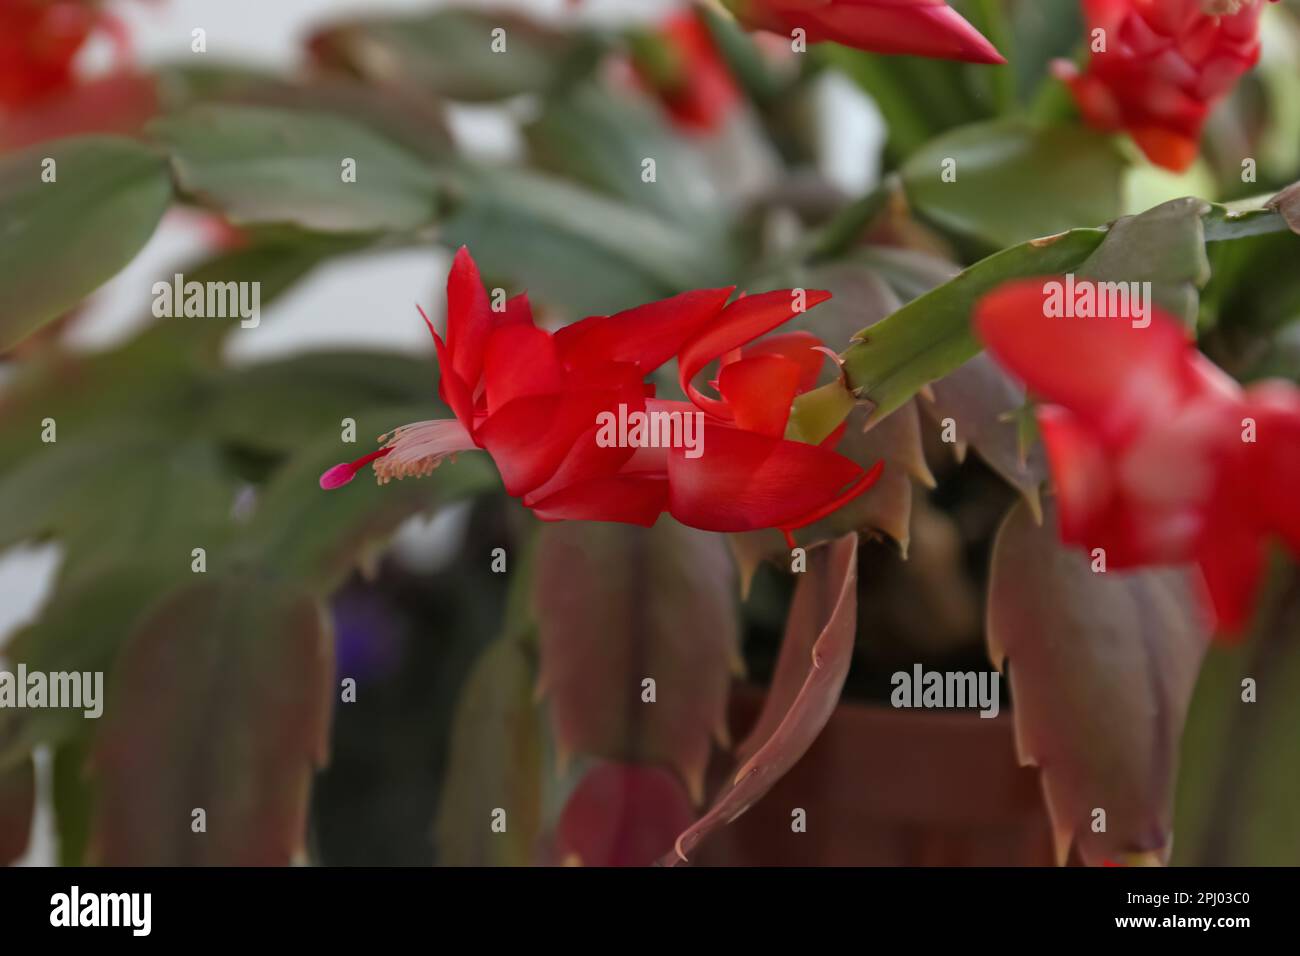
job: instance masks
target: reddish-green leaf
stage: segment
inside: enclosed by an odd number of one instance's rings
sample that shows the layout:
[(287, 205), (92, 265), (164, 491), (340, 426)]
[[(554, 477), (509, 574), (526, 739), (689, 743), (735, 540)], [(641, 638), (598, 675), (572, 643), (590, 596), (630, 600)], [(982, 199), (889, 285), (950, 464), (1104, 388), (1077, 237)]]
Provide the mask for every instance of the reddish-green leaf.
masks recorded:
[[(509, 865), (521, 866), (536, 863), (542, 814), (546, 737), (532, 693), (536, 667), (524, 644), (508, 635), (487, 647), (461, 690), (451, 741), (451, 750), (436, 822), (435, 836), (439, 864), (456, 866)], [(505, 831), (495, 833), (492, 827), (496, 811), (504, 811)]]
[(758, 801), (802, 758), (830, 718), (838, 702), (851, 663), (857, 619), (857, 535), (850, 534), (809, 554), (809, 566), (796, 591), (771, 691), (753, 730), (736, 750), (742, 765), (707, 813), (678, 837), (674, 851), (662, 860), (667, 866), (688, 860), (688, 855), (708, 834), (736, 819)]
[(0, 352), (69, 310), (129, 263), (147, 242), (172, 198), (172, 183), (163, 156), (131, 140), (111, 137), (86, 137), (41, 144), (0, 158)]
[(561, 863), (594, 866), (649, 866), (673, 845), (674, 838), (695, 819), (691, 803), (678, 777), (663, 768), (600, 761), (587, 772), (566, 803), (557, 828), (556, 851)]
[(1184, 719), (1209, 638), (1191, 571), (1175, 568), (1095, 573), (1091, 555), (1063, 547), (1057, 539), (1055, 510), (1048, 501), (1043, 525), (1036, 524), (1023, 501), (1012, 509), (999, 532), (993, 550), (988, 619), (989, 654), (999, 668), (1009, 661), (1020, 762), (1040, 766), (1042, 783), (1056, 839), (1058, 857), (1063, 863), (1073, 842), (1088, 864), (1135, 857), (1167, 861), (1170, 847), (1173, 788)]
[[(651, 529), (604, 523), (565, 523), (545, 526), (539, 538), (534, 597), (540, 632), (541, 668), (539, 692), (548, 697), (561, 765), (569, 754), (584, 754), (632, 763), (664, 765), (681, 773), (694, 797), (701, 798), (711, 739), (725, 740), (726, 703), (736, 655), (735, 577), (724, 539), (662, 519)], [(653, 680), (654, 702), (649, 702), (646, 680)]]
[[(172, 595), (144, 620), (116, 666), (112, 696), (89, 768), (98, 789), (89, 854), (91, 861), (108, 865), (286, 865), (302, 849), (312, 771), (326, 761), (333, 690), (332, 646), (320, 607), (302, 591), (285, 586), (264, 573), (196, 583)], [(197, 809), (206, 815), (206, 832), (195, 832)]]

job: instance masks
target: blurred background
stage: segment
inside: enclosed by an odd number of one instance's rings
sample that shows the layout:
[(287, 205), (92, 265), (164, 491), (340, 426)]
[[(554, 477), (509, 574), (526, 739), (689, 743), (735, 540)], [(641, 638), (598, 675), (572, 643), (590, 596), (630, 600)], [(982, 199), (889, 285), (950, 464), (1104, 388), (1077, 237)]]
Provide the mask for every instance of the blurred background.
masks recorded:
[[(744, 277), (763, 288), (809, 280), (837, 293), (818, 330), (838, 350), (850, 336), (997, 248), (1072, 225), (1089, 226), (1184, 195), (1231, 201), (1300, 178), (1300, 77), (1295, 6), (1268, 11), (1262, 67), (1214, 112), (1202, 161), (1177, 177), (1126, 153), (1109, 194), (1069, 221), (1014, 211), (981, 235), (889, 205), (830, 260), (793, 275), (765, 262), (875, 191), (939, 134), (1002, 116), (1033, 113), (1076, 128), (1044, 66), (1052, 56), (1074, 57), (1083, 31), (1073, 2), (1001, 3), (1022, 52), (1006, 81), (965, 65), (881, 58), (835, 47), (805, 70), (760, 37), (753, 45), (777, 77), (767, 99), (752, 96), (706, 134), (677, 128), (625, 71), (602, 79), (636, 104), (628, 135), (671, 138), (704, 195), (685, 199), (739, 235)], [(574, 755), (567, 767), (531, 693), (537, 675), (536, 644), (521, 638), (511, 661), (489, 651), (536, 628), (519, 620), (521, 574), (494, 574), (487, 556), (498, 546), (520, 561), (535, 548), (536, 521), (490, 483), (394, 522), (392, 540), (349, 561), (328, 599), (337, 674), (357, 680), (356, 703), (334, 704), (328, 766), (315, 777), (301, 863), (392, 865), (564, 862), (582, 841), (557, 823), (585, 777), (612, 755)], [(934, 409), (922, 405), (897, 413), (884, 452), (933, 477), (933, 488), (906, 477), (861, 517), (858, 641), (841, 708), (807, 757), (750, 813), (712, 839), (697, 862), (722, 864), (1047, 865), (1057, 860), (1037, 770), (1019, 767), (1006, 684), (999, 718), (981, 721), (973, 712), (902, 712), (887, 706), (896, 670), (988, 671), (984, 625), (992, 543), (1005, 514), (1024, 496), (1042, 460), (1014, 463), (1003, 416), (1024, 395), (1001, 396), (1006, 406), (971, 411), (1001, 436), (968, 454), (941, 441)], [(1277, 634), (1300, 635), (1300, 604), (1283, 586), (1255, 643), (1212, 654), (1191, 707), (1174, 819), (1176, 863), (1300, 864), (1300, 759), (1293, 729), (1300, 714), (1300, 642), (1279, 645)], [(329, 253), (266, 305), (260, 327), (221, 341), (221, 368), (249, 380), (294, 358), (335, 351), (402, 356), (380, 405), (410, 405), (427, 383), (432, 407), (432, 347), (413, 304), (422, 303), (439, 323), (450, 250), (441, 244), (400, 242)], [(307, 38), (332, 23), (446, 9), (516, 10), (558, 29), (634, 35), (683, 7), (667, 0), (447, 4), (425, 0), (126, 0), (108, 6), (127, 28), (138, 64), (146, 70), (190, 59), (191, 29), (202, 26), (213, 62), (288, 77), (303, 73)], [(1237, 375), (1300, 374), (1300, 283), (1291, 275), (1297, 237), (1269, 237), (1228, 263), (1207, 301), (1224, 319), (1206, 331), (1207, 351)], [(529, 164), (586, 185), (601, 179), (583, 112), (564, 119), (539, 91), (501, 97), (438, 98), (438, 113), (457, 155), (475, 168)], [(223, 249), (211, 214), (173, 207), (138, 256), (56, 331), (57, 348), (76, 356), (110, 356), (150, 327), (151, 284)], [(736, 574), (749, 585), (736, 617), (742, 668), (726, 707), (732, 739), (744, 738), (775, 669), (795, 583), (772, 557), (771, 540), (730, 542)], [(94, 815), (79, 767), (91, 743), (75, 739), (35, 747), (36, 810), (21, 865), (81, 862)], [(47, 615), (65, 565), (66, 543), (30, 539), (0, 552), (0, 646)], [(282, 459), (247, 436), (264, 428), (273, 442), (308, 418), (319, 396), (306, 384), (286, 415), (253, 392), (224, 411), (242, 485), (255, 489)], [(531, 830), (504, 850), (469, 832), (487, 793), (527, 791)], [(634, 305), (585, 276), (569, 276), (574, 292), (538, 297), (554, 319), (577, 318), (591, 299), (609, 311)], [(1245, 672), (1273, 678), (1269, 700), (1243, 719), (1222, 704)], [(87, 77), (110, 69), (115, 53), (102, 38), (84, 49), (78, 65)], [(1031, 204), (1054, 191), (1101, 187), (1073, 179), (1044, 186), (1018, 179)], [(670, 812), (636, 837), (658, 848), (681, 820)], [(1242, 149), (1261, 157), (1260, 182), (1246, 187), (1235, 176)], [(712, 794), (734, 765), (719, 747), (706, 774)], [(0, 362), (0, 394), (18, 378), (22, 355)], [(335, 407), (325, 398), (315, 438), (337, 432)], [(94, 631), (98, 619), (73, 607), (72, 632)], [(962, 392), (939, 393), (937, 408), (972, 407)], [(789, 808), (804, 808), (815, 825), (793, 834)], [(957, 4), (975, 22), (986, 3)], [(633, 603), (623, 612), (638, 621), (646, 609)], [(533, 291), (528, 275), (506, 278)], [(639, 789), (624, 808), (635, 817)]]

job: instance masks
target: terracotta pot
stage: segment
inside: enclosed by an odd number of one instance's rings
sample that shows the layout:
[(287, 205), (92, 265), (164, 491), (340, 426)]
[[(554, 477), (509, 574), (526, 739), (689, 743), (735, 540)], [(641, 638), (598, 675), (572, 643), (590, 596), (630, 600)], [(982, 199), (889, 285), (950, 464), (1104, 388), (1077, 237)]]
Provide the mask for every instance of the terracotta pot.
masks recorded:
[[(861, 866), (871, 865), (1054, 865), (1050, 828), (1035, 769), (1017, 766), (1010, 714), (984, 720), (974, 713), (904, 711), (849, 702), (842, 703), (810, 751), (772, 791), (737, 821), (713, 835), (698, 852), (697, 865)], [(756, 719), (764, 691), (747, 687), (734, 694), (731, 715), (733, 738), (740, 741)], [(792, 832), (792, 813), (797, 807), (806, 811), (806, 832)]]

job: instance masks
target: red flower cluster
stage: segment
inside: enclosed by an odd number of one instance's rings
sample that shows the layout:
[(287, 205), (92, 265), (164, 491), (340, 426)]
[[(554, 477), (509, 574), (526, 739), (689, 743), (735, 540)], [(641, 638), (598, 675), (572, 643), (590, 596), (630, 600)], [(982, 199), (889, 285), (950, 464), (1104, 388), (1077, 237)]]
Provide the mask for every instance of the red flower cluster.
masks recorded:
[(740, 99), (740, 93), (727, 65), (720, 54), (707, 24), (698, 13), (687, 11), (671, 17), (633, 53), (633, 66), (638, 80), (659, 99), (677, 126), (686, 131), (710, 131), (718, 128)]
[(907, 54), (991, 64), (1006, 62), (993, 45), (943, 0), (723, 0), (737, 17), (751, 28), (769, 30), (789, 35), (794, 29), (803, 29), (809, 42), (836, 42), (864, 50), (889, 54)]
[(1177, 171), (1185, 170), (1196, 158), (1202, 126), (1215, 103), (1230, 92), (1240, 77), (1255, 65), (1259, 57), (1258, 21), (1262, 4), (1259, 0), (1083, 0), (1093, 51), (1086, 73), (1080, 73), (1074, 65), (1060, 60), (1054, 72), (1068, 84), (1087, 122), (1106, 131), (1126, 130), (1153, 163)]
[[(536, 327), (526, 296), (516, 296), (495, 312), (468, 251), (459, 250), (448, 278), (448, 323), (446, 343), (432, 329), (441, 372), (439, 392), (457, 417), (399, 427), (376, 452), (326, 471), (319, 483), (327, 490), (348, 483), (362, 466), (371, 462), (380, 481), (428, 473), (449, 455), (478, 448), (490, 453), (508, 491), (545, 520), (600, 520), (650, 526), (665, 510), (685, 525), (723, 533), (776, 527), (788, 532), (819, 520), (869, 488), (880, 475), (881, 463), (867, 470), (829, 449), (839, 431), (820, 446), (784, 439), (793, 399), (815, 385), (824, 357), (820, 340), (806, 332), (793, 332), (754, 341), (830, 295), (822, 291), (780, 290), (729, 301), (733, 288), (694, 291), (609, 316), (593, 316), (552, 333)], [(680, 387), (691, 401), (659, 400), (645, 377), (676, 356)], [(606, 442), (611, 420), (625, 421), (650, 421), (637, 440)], [(704, 395), (692, 380), (716, 358), (721, 362), (716, 384), (720, 399)], [(672, 435), (694, 432), (696, 444), (650, 440), (669, 421)]]
[(1104, 548), (1108, 568), (1195, 562), (1201, 567), (1221, 629), (1236, 631), (1248, 621), (1265, 562), (1265, 539), (1275, 532), (1300, 556), (1300, 390), (1288, 382), (1265, 382), (1244, 390), (1194, 348), (1176, 321), (1154, 310), (1149, 327), (1138, 327), (1119, 318), (1045, 318), (1043, 279), (1010, 284), (986, 297), (976, 310), (976, 328), (991, 352), (1036, 395), (1053, 404), (1039, 408), (1038, 419), (1055, 485), (1062, 541), (1088, 550)]
[(111, 29), (111, 22), (100, 11), (89, 5), (75, 0), (5, 0), (0, 6), (0, 108), (16, 109), (29, 105), (36, 100), (71, 87), (74, 83), (73, 62), (79, 50), (97, 29)]

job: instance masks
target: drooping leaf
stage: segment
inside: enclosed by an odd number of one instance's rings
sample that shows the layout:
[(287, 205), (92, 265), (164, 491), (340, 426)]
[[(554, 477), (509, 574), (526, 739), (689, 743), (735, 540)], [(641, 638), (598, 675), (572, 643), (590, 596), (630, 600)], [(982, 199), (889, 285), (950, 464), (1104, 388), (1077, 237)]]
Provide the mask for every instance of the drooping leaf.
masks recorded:
[[(1076, 125), (1038, 129), (1017, 119), (965, 126), (928, 143), (910, 157), (901, 170), (908, 200), (917, 211), (945, 228), (1003, 247), (1040, 237), (1050, 236), (1081, 225), (1106, 223), (1121, 214), (1122, 175), (1127, 163), (1110, 138)], [(1063, 182), (1072, 184), (1067, 190), (1060, 187)]]
[(736, 750), (741, 765), (729, 785), (716, 797), (710, 811), (679, 835), (674, 851), (662, 860), (668, 866), (689, 860), (690, 854), (709, 833), (736, 819), (764, 796), (805, 754), (832, 715), (847, 676), (852, 657), (857, 619), (857, 535), (851, 534), (809, 554), (809, 565), (796, 590), (771, 690), (753, 730)]
[[(733, 571), (723, 538), (684, 527), (664, 517), (651, 529), (604, 523), (563, 523), (544, 526), (538, 545), (534, 597), (540, 636), (540, 692), (548, 701), (562, 766), (567, 755), (585, 754), (625, 762), (664, 766), (679, 772), (698, 801), (713, 738), (725, 742), (727, 695), (737, 654)], [(649, 679), (653, 681), (654, 701), (646, 700)]]
[(27, 850), (35, 806), (35, 777), (33, 760), (28, 758), (0, 770), (0, 866), (8, 866), (23, 855)]
[[(112, 706), (105, 714), (90, 769), (98, 793), (88, 858), (104, 865), (287, 865), (302, 848), (312, 771), (326, 761), (333, 685), (332, 645), (321, 609), (308, 595), (263, 572), (209, 579), (173, 593), (138, 629), (118, 664)], [(200, 808), (206, 817), (206, 832), (196, 832)]]
[(86, 137), (44, 143), (0, 158), (0, 352), (5, 350), (47, 322), (62, 315), (127, 265), (147, 242), (172, 198), (172, 184), (165, 159), (153, 150), (129, 140), (109, 137)]
[[(438, 180), (428, 162), (356, 121), (331, 113), (223, 103), (201, 103), (155, 123), (152, 130), (171, 148), (173, 165), (181, 190), (216, 208), (237, 224), (292, 224), (305, 229), (330, 233), (413, 230), (432, 223), (438, 204)], [(349, 159), (355, 163), (355, 181), (350, 181), (345, 166)]]
[(1059, 544), (1055, 509), (1049, 501), (1040, 527), (1022, 501), (1012, 509), (995, 539), (989, 592), (988, 633), (990, 657), (1001, 670), (1009, 663), (1020, 762), (1039, 766), (1059, 859), (1063, 863), (1073, 843), (1090, 865), (1139, 857), (1167, 862), (1171, 846), (1172, 799), (1184, 719), (1209, 638), (1208, 623), (1199, 617), (1198, 584), (1191, 571), (1176, 568), (1093, 572), (1091, 555)]
[[(451, 751), (438, 811), (435, 834), (439, 864), (455, 866), (504, 865), (526, 866), (539, 862), (537, 842), (542, 828), (544, 776), (547, 740), (540, 713), (531, 695), (537, 668), (523, 641), (507, 636), (492, 643), (483, 654), (461, 692), (452, 734)], [(493, 816), (497, 810), (504, 811), (505, 832), (493, 832)]]

